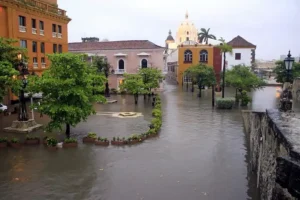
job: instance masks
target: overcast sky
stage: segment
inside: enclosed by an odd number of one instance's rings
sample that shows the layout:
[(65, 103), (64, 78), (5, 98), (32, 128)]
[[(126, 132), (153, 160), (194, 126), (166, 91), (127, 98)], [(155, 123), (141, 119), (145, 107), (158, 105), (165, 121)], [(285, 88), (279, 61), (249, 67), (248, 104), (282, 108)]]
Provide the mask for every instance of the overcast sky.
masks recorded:
[(98, 37), (102, 39), (106, 38), (110, 40), (149, 40), (163, 47), (170, 28), (175, 39), (177, 29), (184, 18), (187, 9), (188, 11), (190, 20), (193, 21), (197, 29), (204, 28), (211, 28), (211, 33), (217, 36), (217, 38), (222, 37), (228, 41), (238, 35), (243, 37), (250, 42), (257, 45), (256, 57), (264, 59), (278, 59), (280, 55), (287, 54), (290, 49), (293, 56), (300, 56), (300, 0), (195, 0), (93, 0), (58, 0), (59, 7), (66, 10), (68, 15), (72, 20), (69, 25), (69, 42), (80, 42), (82, 37)]

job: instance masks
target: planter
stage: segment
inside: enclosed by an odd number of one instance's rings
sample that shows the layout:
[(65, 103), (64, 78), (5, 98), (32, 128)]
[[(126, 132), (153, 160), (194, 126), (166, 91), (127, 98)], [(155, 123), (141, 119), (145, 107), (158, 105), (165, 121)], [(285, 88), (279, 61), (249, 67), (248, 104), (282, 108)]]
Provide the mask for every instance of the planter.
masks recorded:
[(0, 144), (0, 148), (6, 148), (8, 146), (7, 143), (8, 142), (1, 142)]
[(40, 143), (40, 139), (26, 139), (25, 142), (26, 145), (39, 145)]
[(143, 141), (135, 140), (131, 140), (133, 141), (129, 141), (128, 144), (132, 145), (133, 144), (141, 143)]
[(96, 139), (97, 138), (93, 138), (85, 137), (82, 139), (83, 143), (95, 143)]
[(76, 143), (63, 143), (63, 148), (74, 148), (78, 146), (78, 145), (77, 141)]
[(157, 136), (158, 134), (156, 132), (155, 134), (151, 134), (146, 137), (148, 138), (152, 138)]
[(20, 143), (10, 143), (10, 145), (13, 149), (14, 148), (18, 149), (22, 147), (22, 144)]
[(111, 141), (111, 145), (122, 145), (127, 144), (123, 141)]
[(105, 141), (95, 141), (95, 145), (104, 146), (109, 146), (109, 141), (103, 142)]
[(55, 151), (59, 148), (56, 146), (47, 146), (47, 149), (51, 151)]

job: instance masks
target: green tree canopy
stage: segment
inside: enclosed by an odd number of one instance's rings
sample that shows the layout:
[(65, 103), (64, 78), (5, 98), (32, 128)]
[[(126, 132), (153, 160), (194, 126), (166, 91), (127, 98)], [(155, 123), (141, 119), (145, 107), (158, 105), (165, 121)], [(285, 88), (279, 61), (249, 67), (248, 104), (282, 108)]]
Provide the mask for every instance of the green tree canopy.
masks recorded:
[[(274, 70), (274, 74), (275, 72), (276, 74), (275, 78), (278, 83), (282, 83), (287, 82), (287, 72), (284, 61), (277, 61), (276, 64), (276, 66)], [(292, 82), (293, 81), (295, 77), (300, 77), (300, 63), (295, 62), (293, 65), (292, 69), (289, 76), (289, 80)]]
[(205, 28), (201, 28), (201, 32), (199, 33), (198, 34), (198, 39), (202, 44), (202, 42), (206, 42), (207, 45), (208, 43), (208, 39), (212, 39), (216, 40), (216, 36), (212, 35), (214, 34), (209, 34), (210, 28), (209, 28), (206, 30)]
[(80, 122), (86, 120), (88, 116), (94, 113), (93, 102), (100, 101), (105, 101), (104, 97), (100, 95), (93, 95), (93, 91), (103, 91), (104, 87), (104, 81), (106, 81), (105, 77), (101, 74), (96, 73), (97, 68), (89, 67), (83, 58), (83, 55), (79, 55), (67, 53), (59, 54), (48, 55), (51, 62), (51, 67), (44, 72), (41, 77), (34, 76), (30, 77), (28, 89), (31, 93), (43, 92), (43, 98), (41, 104), (37, 106), (40, 111), (41, 112), (47, 115), (51, 118), (47, 128), (50, 130), (55, 129), (61, 129), (62, 124), (66, 124), (66, 134), (69, 139), (70, 135), (70, 126), (75, 126)]
[(152, 68), (144, 68), (140, 69), (138, 73), (142, 78), (145, 87), (148, 91), (149, 94), (153, 88), (154, 89), (159, 87), (159, 81), (163, 79), (161, 70), (157, 69), (158, 68), (154, 68), (150, 67)]
[(252, 90), (260, 89), (264, 87), (265, 83), (262, 79), (257, 76), (252, 72), (251, 71), (250, 67), (245, 66), (241, 65), (236, 65), (230, 70), (226, 71), (226, 84), (235, 88), (240, 92), (241, 92), (244, 90), (249, 92)]
[(223, 42), (219, 45), (216, 46), (222, 51), (220, 52), (224, 53), (225, 56), (226, 53), (230, 53), (231, 55), (232, 51), (232, 46), (227, 44), (225, 41), (225, 39), (221, 37), (219, 40), (219, 41)]
[(122, 90), (125, 90), (130, 93), (134, 95), (135, 100), (135, 104), (139, 103), (138, 102), (138, 98), (139, 94), (143, 94), (147, 91), (143, 82), (143, 77), (139, 74), (124, 74), (124, 78), (123, 82), (120, 86), (121, 91)]
[(185, 70), (184, 74), (187, 76), (191, 77), (193, 84), (198, 83), (198, 86), (210, 86), (216, 84), (216, 79), (214, 70), (212, 66), (208, 66), (203, 64), (197, 64), (199, 65), (192, 66)]

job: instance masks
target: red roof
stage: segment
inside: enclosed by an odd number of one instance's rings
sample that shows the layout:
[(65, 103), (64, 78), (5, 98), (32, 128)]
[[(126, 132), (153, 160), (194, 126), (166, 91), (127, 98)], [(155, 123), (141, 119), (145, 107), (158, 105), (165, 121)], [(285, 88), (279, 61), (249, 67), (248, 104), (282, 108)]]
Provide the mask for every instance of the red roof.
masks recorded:
[(237, 47), (244, 48), (256, 48), (256, 45), (254, 45), (246, 40), (240, 36), (238, 34), (238, 36), (234, 38), (230, 41), (226, 44), (228, 44), (234, 48), (239, 48)]
[(78, 51), (97, 50), (110, 50), (129, 49), (159, 49), (164, 47), (162, 47), (157, 45), (147, 40), (129, 40), (125, 41), (116, 41), (96, 42), (85, 42), (69, 43), (68, 45), (69, 51)]

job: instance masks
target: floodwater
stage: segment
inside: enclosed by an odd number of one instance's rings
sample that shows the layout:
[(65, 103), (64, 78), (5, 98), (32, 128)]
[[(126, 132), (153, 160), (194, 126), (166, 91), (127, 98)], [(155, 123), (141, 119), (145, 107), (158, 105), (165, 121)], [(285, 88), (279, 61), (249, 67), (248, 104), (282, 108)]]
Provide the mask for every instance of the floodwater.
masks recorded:
[[(165, 85), (165, 90), (161, 93), (163, 112), (163, 125), (159, 136), (137, 145), (122, 147), (102, 147), (80, 143), (78, 149), (60, 149), (56, 152), (49, 151), (42, 146), (36, 147), (24, 147), (20, 150), (8, 148), (0, 150), (0, 199), (7, 200), (46, 200), (50, 199), (77, 200), (180, 200), (186, 199), (191, 200), (233, 200), (258, 199), (255, 187), (255, 177), (248, 172), (247, 163), (247, 149), (240, 108), (236, 108), (232, 110), (221, 110), (211, 109), (211, 91), (203, 91), (202, 98), (198, 98), (196, 93), (187, 92), (186, 89), (172, 85)], [(88, 120), (71, 129), (73, 136), (81, 139), (90, 131), (94, 131), (100, 136), (111, 138), (115, 136), (124, 136), (145, 131), (151, 119), (151, 103), (141, 97), (138, 107), (134, 105), (132, 96), (112, 96), (118, 100), (118, 104), (102, 105), (97, 103), (96, 108), (98, 114), (91, 116)], [(253, 100), (252, 105), (253, 109), (261, 109), (276, 107), (276, 90), (274, 86), (252, 94)], [(126, 119), (111, 117), (110, 112), (123, 112), (132, 111), (144, 113), (142, 117)], [(16, 115), (0, 117), (0, 128), (10, 125)], [(38, 122), (45, 124), (48, 120), (45, 115), (42, 119), (37, 112), (34, 116)], [(225, 93), (229, 96), (234, 95), (234, 90), (227, 89)], [(37, 131), (35, 135), (44, 135), (43, 131)], [(63, 134), (56, 133), (58, 138), (62, 138)], [(3, 134), (11, 137), (11, 134)]]

